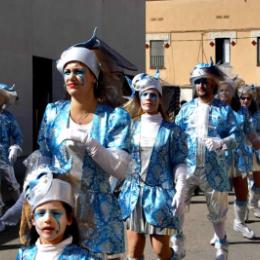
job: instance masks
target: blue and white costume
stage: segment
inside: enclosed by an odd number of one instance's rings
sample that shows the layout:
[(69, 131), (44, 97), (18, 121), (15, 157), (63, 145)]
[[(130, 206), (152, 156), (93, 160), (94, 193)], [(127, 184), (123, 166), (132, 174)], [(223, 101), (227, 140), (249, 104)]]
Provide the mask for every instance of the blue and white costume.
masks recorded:
[(198, 99), (195, 99), (185, 104), (184, 104), (176, 118), (176, 123), (187, 134), (188, 150), (187, 164), (189, 168), (189, 174), (188, 179), (196, 178), (200, 178), (202, 182), (205, 186), (206, 190), (215, 190), (221, 192), (229, 192), (230, 186), (227, 173), (229, 168), (226, 162), (225, 154), (218, 153), (214, 151), (209, 151), (204, 144), (206, 138), (219, 138), (224, 141), (225, 149), (235, 149), (240, 138), (240, 131), (238, 127), (234, 113), (229, 106), (224, 106), (222, 102), (216, 99), (213, 100), (209, 105), (203, 104), (199, 104)]
[[(123, 219), (127, 221), (127, 228), (140, 233), (153, 234), (170, 235), (172, 230), (178, 228), (179, 218), (174, 214), (174, 210), (172, 206), (172, 201), (176, 192), (175, 185), (175, 178), (174, 169), (179, 165), (184, 163), (187, 152), (186, 142), (184, 134), (174, 123), (170, 123), (163, 120), (160, 114), (155, 115), (142, 115), (140, 119), (133, 121), (131, 131), (131, 153), (133, 161), (133, 166), (130, 174), (125, 181), (120, 193), (119, 200), (122, 212)], [(157, 131), (151, 128), (151, 123), (158, 124)], [(154, 136), (153, 138), (145, 136), (144, 132), (149, 135), (149, 131)], [(146, 143), (143, 142), (146, 137), (148, 138)]]
[[(10, 112), (5, 109), (6, 104), (13, 104), (17, 95), (13, 85), (12, 87), (8, 85), (0, 83), (0, 95), (5, 97), (5, 103), (0, 105), (0, 177), (6, 180), (11, 187), (12, 191), (15, 194), (16, 200), (19, 196), (20, 192), (19, 190), (20, 186), (15, 177), (13, 165), (17, 157), (22, 151), (21, 147), (23, 142), (23, 138), (21, 130), (17, 121), (14, 115)], [(4, 205), (1, 192), (0, 193), (0, 216), (1, 214), (2, 208)]]
[(20, 249), (19, 250), (17, 256), (16, 255), (16, 260), (24, 260), (28, 259), (33, 260), (37, 260), (37, 254), (40, 252), (42, 258), (40, 259), (46, 259), (69, 260), (100, 260), (102, 259), (91, 255), (89, 252), (72, 243), (72, 237), (70, 237), (56, 245), (42, 245), (38, 242), (37, 241), (35, 245), (28, 247), (24, 247)]
[(241, 133), (241, 141), (238, 145), (238, 146), (234, 151), (230, 150), (227, 152), (228, 160), (227, 158), (228, 165), (230, 165), (231, 176), (234, 177), (241, 176), (245, 177), (249, 175), (252, 171), (253, 163), (253, 151), (251, 145), (248, 145), (247, 139), (246, 135), (254, 131), (254, 128), (252, 122), (250, 121), (249, 114), (247, 109), (243, 107), (241, 107), (237, 112), (233, 111), (233, 112), (236, 117), (237, 122), (240, 127)]
[[(70, 141), (62, 141), (62, 132), (71, 127), (70, 112), (70, 101), (58, 101), (47, 106), (40, 129), (38, 141), (41, 153), (45, 156), (51, 159), (53, 165), (70, 170), (71, 177), (75, 182), (74, 189), (76, 200), (76, 216), (79, 226), (82, 244), (84, 247), (88, 248), (91, 252), (113, 254), (124, 252), (124, 228), (121, 219), (120, 209), (116, 198), (113, 194), (109, 182), (110, 175), (98, 165), (88, 153), (86, 148)], [(91, 124), (90, 135), (94, 139), (103, 147), (120, 151), (121, 150), (128, 151), (128, 144), (130, 119), (128, 113), (121, 108), (113, 108), (109, 106), (98, 104)]]

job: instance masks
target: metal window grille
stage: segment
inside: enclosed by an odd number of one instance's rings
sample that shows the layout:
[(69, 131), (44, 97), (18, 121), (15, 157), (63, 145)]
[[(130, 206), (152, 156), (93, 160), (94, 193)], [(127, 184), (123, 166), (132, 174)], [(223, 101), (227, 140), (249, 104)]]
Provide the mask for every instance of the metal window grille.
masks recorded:
[(158, 40), (154, 41), (150, 41), (151, 50), (150, 53), (150, 68), (164, 68), (164, 41)]

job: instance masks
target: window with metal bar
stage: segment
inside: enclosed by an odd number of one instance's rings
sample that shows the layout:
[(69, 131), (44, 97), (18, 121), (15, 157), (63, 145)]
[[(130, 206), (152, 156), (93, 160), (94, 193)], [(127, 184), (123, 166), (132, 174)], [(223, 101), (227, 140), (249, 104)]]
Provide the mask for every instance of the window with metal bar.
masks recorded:
[(153, 69), (157, 68), (161, 69), (164, 68), (164, 41), (160, 40), (152, 40), (154, 41), (150, 41), (150, 68)]
[(221, 64), (230, 64), (230, 38), (216, 38), (215, 41), (216, 47), (215, 51), (216, 63)]

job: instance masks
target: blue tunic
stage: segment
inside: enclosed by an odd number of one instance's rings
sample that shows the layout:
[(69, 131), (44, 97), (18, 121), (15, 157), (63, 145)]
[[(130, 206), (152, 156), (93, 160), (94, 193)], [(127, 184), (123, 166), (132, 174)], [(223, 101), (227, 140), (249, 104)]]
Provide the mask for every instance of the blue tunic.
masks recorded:
[[(237, 112), (234, 112), (237, 122), (241, 129), (241, 142), (239, 143), (237, 148), (233, 151), (233, 155), (234, 165), (235, 167), (244, 177), (252, 171), (253, 163), (253, 152), (252, 147), (247, 145), (246, 138), (247, 134), (251, 133), (254, 129), (253, 125), (250, 119), (248, 111), (245, 107), (241, 107)], [(231, 166), (230, 162), (232, 161), (228, 160), (228, 164)]]
[[(80, 184), (80, 190), (77, 195), (76, 216), (78, 221), (82, 243), (87, 248), (92, 252), (114, 254), (124, 252), (124, 228), (117, 199), (111, 191), (108, 174), (90, 157), (86, 151), (84, 156)], [(38, 139), (40, 150), (43, 154), (51, 159), (53, 164), (58, 163), (60, 167), (70, 169), (73, 162), (66, 146), (65, 142), (61, 142), (60, 139), (62, 132), (68, 125), (69, 119), (70, 105), (70, 101), (58, 101), (47, 106), (43, 119)], [(109, 106), (98, 104), (92, 122), (91, 136), (106, 148), (114, 148), (128, 151), (130, 118), (128, 113), (121, 108), (113, 108)]]
[[(253, 114), (252, 119), (254, 125), (254, 129), (255, 129), (259, 137), (260, 133), (260, 110), (259, 108), (257, 112)], [(260, 149), (256, 150), (255, 148), (254, 150), (258, 165), (260, 165)]]
[[(234, 149), (241, 140), (241, 133), (236, 121), (235, 116), (230, 106), (225, 106), (221, 101), (214, 99), (209, 106), (208, 130), (207, 137), (217, 137), (225, 140), (225, 143), (228, 149)], [(198, 105), (198, 100), (197, 98), (183, 105), (176, 118), (176, 124), (180, 126), (182, 130), (184, 130), (187, 135), (188, 152), (187, 161), (190, 176), (194, 175), (197, 165), (197, 161), (196, 161), (198, 149), (198, 145), (196, 133), (196, 109)], [(220, 154), (214, 151), (210, 151), (205, 148), (205, 158), (204, 173), (209, 186), (216, 191), (228, 191), (230, 187), (228, 176), (229, 167), (224, 153)]]
[(140, 144), (140, 120), (134, 120), (131, 132), (131, 153), (134, 163), (131, 173), (124, 182), (119, 197), (119, 201), (121, 208), (123, 220), (128, 218), (135, 207), (140, 195), (141, 185), (143, 190), (142, 201), (142, 205), (145, 218), (148, 223), (161, 228), (177, 228), (179, 223), (179, 219), (173, 215), (173, 210), (171, 205), (175, 192), (174, 175), (173, 168), (179, 164), (184, 163), (187, 152), (186, 142), (184, 134), (174, 123), (170, 123), (163, 121), (160, 126), (152, 151), (146, 176), (144, 182), (140, 179), (141, 167)]
[[(21, 147), (23, 140), (23, 138), (21, 130), (16, 119), (13, 114), (12, 115), (9, 111), (3, 110), (0, 114), (0, 162), (1, 164), (10, 165), (8, 158), (9, 151), (9, 147), (13, 144), (17, 145)], [(12, 144), (11, 142), (11, 138), (13, 142)]]
[[(93, 256), (87, 251), (74, 244), (69, 244), (71, 245), (66, 246), (62, 252), (59, 256), (57, 260), (101, 260), (101, 258), (98, 258)], [(37, 246), (35, 245), (33, 246), (20, 248), (16, 257), (16, 260), (34, 260), (37, 254)]]

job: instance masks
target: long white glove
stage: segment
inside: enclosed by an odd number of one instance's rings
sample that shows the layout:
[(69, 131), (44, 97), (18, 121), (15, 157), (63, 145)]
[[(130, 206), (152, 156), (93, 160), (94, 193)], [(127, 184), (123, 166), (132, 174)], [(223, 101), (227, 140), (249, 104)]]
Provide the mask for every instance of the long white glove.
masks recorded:
[(175, 172), (175, 183), (176, 193), (174, 197), (172, 202), (173, 212), (175, 215), (179, 216), (183, 215), (185, 207), (185, 202), (187, 190), (186, 180), (187, 170), (187, 166), (184, 164), (180, 164), (176, 167)]
[(75, 129), (71, 130), (70, 129), (63, 131), (61, 138), (62, 142), (64, 140), (70, 140), (84, 144), (88, 153), (99, 166), (107, 173), (119, 179), (124, 179), (127, 173), (128, 164), (131, 159), (130, 155), (126, 152), (122, 150), (113, 148), (106, 148), (101, 145), (94, 139), (90, 135), (87, 131), (83, 131), (79, 129)]
[(223, 144), (224, 146), (223, 140), (220, 138), (215, 138), (215, 137), (213, 138), (209, 137), (205, 139), (205, 145), (209, 151), (217, 151), (223, 149)]
[(9, 152), (8, 159), (10, 163), (10, 164), (14, 164), (17, 158), (17, 157), (22, 150), (19, 145), (11, 145), (9, 148)]

